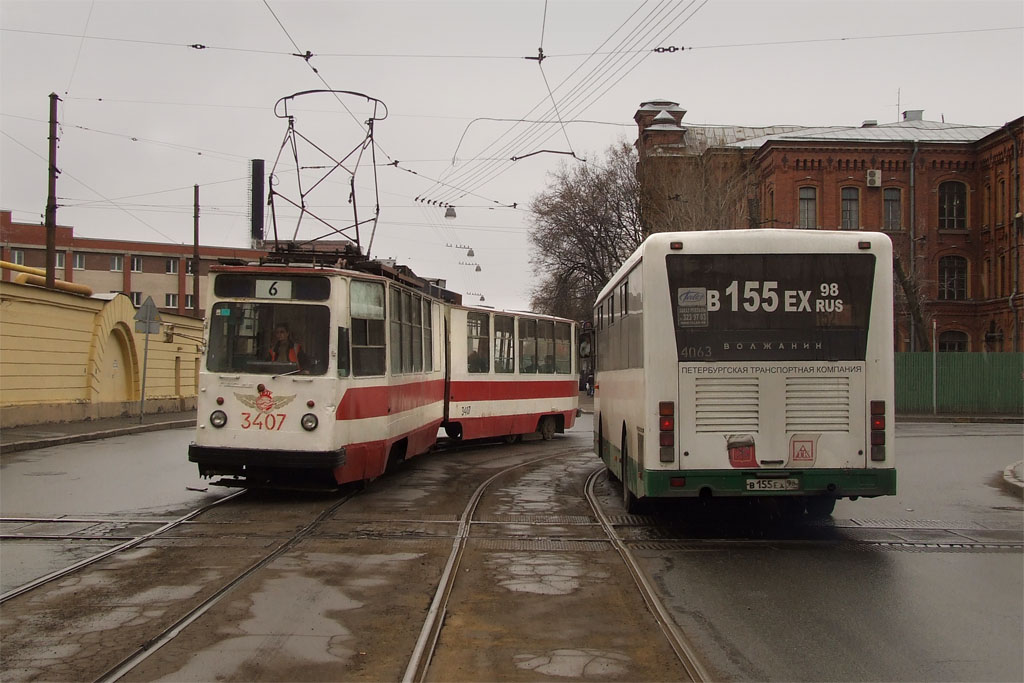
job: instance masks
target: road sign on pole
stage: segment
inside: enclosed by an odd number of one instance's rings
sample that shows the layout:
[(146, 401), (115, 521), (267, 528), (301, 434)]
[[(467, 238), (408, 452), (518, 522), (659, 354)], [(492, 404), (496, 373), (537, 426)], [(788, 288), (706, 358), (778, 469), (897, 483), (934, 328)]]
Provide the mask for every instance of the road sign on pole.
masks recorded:
[(149, 334), (160, 333), (161, 318), (158, 310), (150, 295), (145, 301), (134, 316), (136, 333), (145, 333), (144, 358), (142, 370), (142, 381), (140, 403), (140, 425), (144, 416), (144, 410), (146, 383), (146, 374), (148, 363), (148, 354)]

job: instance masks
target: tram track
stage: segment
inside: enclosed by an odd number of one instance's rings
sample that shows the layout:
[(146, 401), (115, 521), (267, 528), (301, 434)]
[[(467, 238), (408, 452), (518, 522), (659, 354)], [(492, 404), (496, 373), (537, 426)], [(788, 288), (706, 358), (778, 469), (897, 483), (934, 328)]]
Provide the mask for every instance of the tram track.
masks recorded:
[(636, 585), (649, 609), (685, 670), (693, 681), (709, 681), (714, 679), (700, 662), (685, 636), (672, 619), (667, 608), (629, 548), (617, 535), (609, 517), (603, 509), (594, 491), (595, 483), (600, 475), (606, 471), (603, 465), (594, 469), (587, 479), (585, 491), (587, 500), (610, 541), (626, 565)]
[(778, 523), (766, 526), (741, 525), (725, 534), (699, 528), (688, 533), (670, 522), (660, 522), (653, 517), (629, 515), (613, 518), (614, 525), (635, 531), (632, 537), (624, 541), (631, 548), (649, 550), (706, 550), (767, 547), (780, 548), (826, 548), (874, 551), (989, 552), (1019, 553), (1024, 551), (1024, 532), (1018, 528), (992, 527), (975, 523), (932, 520), (878, 520), (836, 519), (825, 522)]
[[(159, 650), (225, 598), (234, 589), (315, 532), (318, 526), (339, 508), (360, 492), (362, 488), (348, 487), (347, 493), (340, 494), (340, 498), (322, 510), (310, 521), (283, 539), (272, 533), (245, 534), (250, 538), (265, 538), (267, 543), (278, 541), (273, 549), (264, 553), (252, 564), (223, 581), (221, 585), (170, 624), (151, 634), (128, 655), (98, 675), (93, 672), (85, 677), (99, 681), (117, 681)], [(122, 543), (17, 587), (0, 596), (0, 601), (5, 602), (20, 597), (31, 598), (33, 591), (38, 591), (58, 580), (72, 577), (101, 562), (153, 541), (174, 542), (189, 539), (186, 535), (169, 533), (190, 524), (210, 524), (211, 522), (198, 520), (201, 516), (229, 502), (237, 501), (252, 493), (252, 489), (242, 489), (231, 492), (172, 520), (161, 519), (97, 517), (69, 517), (53, 518), (17, 517), (1, 518), (0, 522), (38, 524), (62, 524), (157, 525), (156, 529), (134, 536)], [(72, 534), (4, 534), (5, 540), (60, 540), (76, 542), (91, 540), (122, 540), (115, 537)], [(212, 522), (219, 525), (226, 522)]]
[(288, 552), (310, 535), (339, 508), (351, 499), (359, 491), (352, 491), (322, 511), (311, 521), (296, 532), (289, 538), (232, 579), (224, 584), (212, 594), (168, 627), (138, 647), (136, 651), (105, 673), (96, 679), (97, 683), (111, 683), (119, 679), (153, 654), (215, 606), (237, 586), (281, 556)]
[[(244, 531), (244, 538), (266, 539), (261, 543), (271, 543), (275, 546), (244, 569), (220, 580), (218, 586), (173, 621), (148, 634), (130, 653), (99, 674), (91, 673), (87, 677), (99, 681), (116, 681), (121, 679), (174, 640), (194, 623), (212, 610), (237, 588), (276, 560), (287, 554), (304, 540), (317, 534), (318, 528), (340, 508), (363, 490), (351, 487), (348, 493), (322, 510), (295, 532), (283, 538), (259, 525), (254, 532)], [(1, 520), (12, 523), (49, 524), (152, 524), (158, 527), (109, 549), (23, 585), (4, 594), (3, 601), (12, 600), (94, 565), (115, 555), (159, 538), (171, 543), (187, 540), (189, 535), (167, 535), (173, 530), (191, 522), (204, 513), (225, 502), (237, 499), (250, 491), (246, 489), (232, 493), (173, 520), (123, 519), (91, 517), (46, 519), (22, 517)], [(423, 629), (425, 635), (413, 650), (428, 656), (423, 661), (429, 663), (429, 655), (433, 650), (444, 616), (444, 598), (437, 598)], [(452, 537), (455, 543), (450, 569), (442, 583), (449, 588), (453, 585), (458, 556), (468, 534), (472, 513), (487, 484), (483, 484), (468, 504), (459, 529)], [(488, 484), (509, 472), (537, 463), (564, 456), (573, 450), (561, 450), (504, 468), (488, 479)], [(81, 541), (91, 539), (93, 535), (67, 534), (7, 534), (9, 540), (25, 540), (33, 536), (53, 540)], [(488, 460), (498, 461), (505, 459), (505, 454)], [(108, 536), (99, 536), (98, 540), (113, 540)], [(204, 520), (199, 526), (211, 523)], [(226, 523), (213, 521), (217, 526)], [(408, 523), (419, 523), (411, 518)]]
[[(837, 546), (836, 533), (1014, 533), (1013, 529), (977, 529), (966, 523), (904, 520), (837, 520), (824, 527), (830, 537), (808, 539), (699, 537), (666, 518), (620, 514), (598, 467), (580, 447), (560, 447), (542, 454), (529, 447), (512, 453), (467, 450), (446, 463), (427, 459), (367, 489), (321, 505), (314, 500), (279, 525), (275, 505), (292, 511), (295, 499), (266, 499), (213, 514), (213, 519), (195, 520), (196, 511), (175, 520), (132, 520), (136, 523), (175, 525), (183, 533), (153, 532), (135, 538), (154, 542), (149, 569), (140, 570), (139, 579), (117, 584), (144, 593), (163, 583), (174, 589), (179, 579), (158, 579), (167, 558), (156, 564), (156, 547), (200, 548), (233, 540), (245, 553), (217, 565), (222, 570), (215, 582), (126, 637), (115, 657), (95, 657), (83, 677), (102, 681), (189, 678), (199, 671), (222, 680), (281, 680), (292, 676), (306, 680), (446, 680), (470, 673), (490, 679), (519, 666), (518, 657), (550, 655), (536, 650), (549, 645), (559, 657), (570, 640), (577, 651), (618, 664), (624, 677), (651, 677), (652, 660), (664, 669), (674, 657), (679, 661), (678, 680), (712, 680), (632, 553), (654, 550), (713, 550), (752, 546)], [(176, 671), (186, 658), (219, 657), (241, 621), (254, 619), (254, 604), (273, 591), (277, 600), (288, 600), (295, 584), (281, 582), (282, 562), (289, 577), (310, 576), (293, 570), (312, 554), (328, 557), (330, 576), (343, 577), (350, 566), (335, 559), (423, 555), (426, 561), (386, 570), (400, 583), (386, 583), (384, 592), (349, 593), (366, 580), (355, 575), (349, 583), (325, 583), (321, 590), (343, 592), (365, 605), (363, 614), (332, 612), (329, 633), (357, 633), (354, 659), (336, 658), (307, 676), (284, 669), (202, 668)], [(522, 600), (502, 587), (502, 562), (521, 567), (535, 561), (555, 565), (561, 560), (585, 567), (574, 596), (558, 602), (557, 618), (536, 633), (519, 633), (510, 623), (529, 625), (540, 598)], [(485, 656), (482, 668), (458, 668), (476, 665), (466, 634), (479, 634), (481, 624), (502, 635), (502, 651)], [(259, 633), (274, 633), (273, 642), (299, 637), (299, 624), (259, 625)], [(381, 645), (376, 632), (362, 633), (359, 628), (376, 623), (375, 629), (394, 629), (392, 639)], [(245, 658), (267, 665), (279, 651), (250, 651)], [(507, 619), (497, 619), (480, 605), (490, 602), (507, 606)], [(600, 605), (601, 622), (594, 621), (594, 612), (572, 610), (586, 603)], [(635, 634), (622, 642), (607, 639), (608, 630)], [(129, 520), (81, 518), (79, 523), (125, 523)], [(1021, 550), (1012, 539), (1001, 542), (1013, 553)], [(42, 678), (69, 679), (74, 676), (49, 672)], [(605, 578), (585, 570), (599, 566)], [(39, 523), (71, 520), (20, 520)], [(61, 588), (49, 602), (59, 603)], [(576, 633), (577, 640), (555, 634)], [(527, 669), (548, 677), (545, 669)], [(391, 623), (398, 613), (402, 626)], [(626, 614), (632, 627), (621, 625)], [(535, 495), (543, 486), (547, 497)], [(396, 506), (394, 501), (417, 501)]]
[[(114, 555), (136, 547), (150, 540), (186, 523), (213, 508), (243, 495), (246, 490), (231, 493), (171, 521), (160, 523), (159, 527), (145, 534), (132, 537), (120, 544), (58, 570), (54, 571), (0, 594), (0, 604), (97, 563)], [(45, 536), (40, 538), (49, 538), (83, 540), (98, 540), (80, 536), (65, 535), (63, 536)], [(4, 535), (0, 540), (24, 539), (29, 537), (14, 535)], [(31, 518), (9, 518), (0, 521), (24, 521)], [(74, 520), (64, 519), (60, 523), (68, 523)], [(134, 523), (159, 523), (155, 522), (131, 522)], [(111, 540), (108, 536), (100, 539)]]
[(565, 455), (565, 451), (524, 462), (505, 469), (491, 476), (474, 491), (461, 516), (452, 549), (431, 603), (427, 616), (402, 679), (404, 683), (424, 681), (443, 623), (445, 611), (457, 574), (461, 557), (470, 533), (472, 518), (483, 494), (494, 481), (517, 469)]
[[(551, 542), (556, 547), (566, 549), (576, 544), (611, 544), (619, 554), (649, 610), (691, 681), (710, 681), (712, 677), (700, 662), (685, 636), (675, 624), (656, 591), (625, 543), (618, 537), (608, 515), (604, 511), (594, 492), (594, 483), (604, 470), (603, 466), (595, 469), (587, 478), (584, 488), (585, 498), (597, 521), (582, 522), (588, 526), (599, 526), (605, 534), (605, 540), (586, 537), (575, 538), (561, 535), (553, 540), (531, 535), (528, 542), (538, 543)], [(567, 455), (571, 451), (558, 453), (527, 461), (505, 469), (491, 476), (474, 491), (462, 514), (449, 557), (412, 655), (402, 679), (404, 683), (420, 683), (427, 680), (430, 666), (438, 642), (449, 600), (457, 577), (461, 559), (473, 526), (487, 523), (473, 519), (482, 497), (494, 482), (519, 469)], [(545, 521), (523, 517), (520, 521), (533, 527), (546, 524), (564, 526), (565, 520)]]

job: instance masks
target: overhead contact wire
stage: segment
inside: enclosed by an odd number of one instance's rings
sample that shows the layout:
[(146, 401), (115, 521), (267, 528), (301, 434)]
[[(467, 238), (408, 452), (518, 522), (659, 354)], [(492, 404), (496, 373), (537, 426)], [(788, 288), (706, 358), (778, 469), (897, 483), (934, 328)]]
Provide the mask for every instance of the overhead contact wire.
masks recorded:
[[(516, 126), (512, 126), (493, 141), (480, 150), (479, 155), (490, 153), (497, 158), (508, 155), (526, 136), (530, 135), (530, 128), (515, 134)], [(472, 168), (461, 173), (454, 173), (451, 179), (452, 183), (461, 182), (488, 172), (493, 164), (483, 166), (479, 171)], [(597, 49), (603, 48), (623, 27), (627, 25), (640, 10), (638, 7)], [(567, 76), (558, 87), (565, 83), (584, 67), (591, 58), (589, 57)], [(543, 100), (531, 108), (523, 117), (525, 121), (546, 102)], [(497, 146), (509, 135), (513, 137), (502, 146)], [(547, 112), (541, 116), (546, 119)], [(430, 188), (427, 193), (434, 189)]]
[[(619, 40), (613, 53), (600, 60), (585, 77), (573, 86), (566, 98), (566, 106), (573, 106), (573, 114), (590, 106), (593, 100), (586, 102), (594, 82), (605, 77), (610, 70), (614, 76), (625, 67), (619, 64), (636, 57), (623, 49), (629, 44), (637, 45), (645, 41), (648, 45), (659, 40), (661, 35), (670, 35), (694, 15), (685, 16), (695, 0), (692, 1), (672, 16), (673, 8), (663, 2), (652, 8), (643, 19)], [(509, 167), (499, 168), (494, 164), (484, 164), (475, 169), (468, 169), (450, 179), (450, 184), (466, 186), (471, 189), (475, 189), (504, 173)], [(504, 149), (512, 145), (521, 145), (538, 140), (544, 133), (533, 128), (528, 128), (509, 140)], [(556, 91), (568, 82), (586, 63), (585, 61), (557, 87)], [(671, 25), (655, 38), (650, 37), (658, 25)], [(443, 201), (451, 201), (454, 197), (449, 193), (441, 193)], [(598, 47), (598, 51), (614, 38), (614, 34)], [(647, 55), (641, 55), (630, 71), (638, 65)], [(481, 152), (488, 152), (504, 135)], [(531, 112), (539, 108), (539, 103)]]
[[(589, 81), (599, 78), (606, 65), (622, 59), (621, 51), (631, 42), (635, 44), (637, 34), (651, 26), (664, 21), (663, 14), (671, 9), (670, 3), (662, 2), (652, 8), (640, 22), (619, 39), (612, 53), (599, 61), (584, 78), (569, 91), (567, 99), (571, 101), (579, 98), (580, 92), (589, 86)], [(465, 174), (458, 180), (459, 184), (466, 184), (473, 188), (473, 182), (488, 182), (503, 171), (494, 164), (489, 164), (484, 166), (473, 175)], [(537, 140), (544, 133), (535, 127), (528, 127), (510, 140), (496, 156), (500, 156), (502, 152), (507, 153), (516, 146)], [(590, 57), (558, 84), (556, 91), (564, 85), (589, 62)], [(609, 43), (623, 26), (627, 25), (639, 9), (618, 29), (597, 48), (600, 49)], [(527, 117), (543, 105), (543, 100), (527, 113)], [(490, 147), (486, 147), (483, 152), (489, 151)]]

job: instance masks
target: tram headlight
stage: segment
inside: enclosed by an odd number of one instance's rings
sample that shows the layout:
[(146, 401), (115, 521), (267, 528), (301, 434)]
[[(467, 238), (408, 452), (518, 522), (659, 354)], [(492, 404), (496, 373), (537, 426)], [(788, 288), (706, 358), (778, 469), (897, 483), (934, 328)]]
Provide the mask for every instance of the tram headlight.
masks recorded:
[(303, 415), (300, 421), (301, 426), (307, 431), (312, 431), (316, 429), (318, 425), (318, 418), (313, 413), (308, 413)]
[(217, 428), (221, 428), (224, 427), (227, 421), (227, 416), (225, 412), (220, 410), (212, 412), (210, 416), (210, 421), (211, 425)]

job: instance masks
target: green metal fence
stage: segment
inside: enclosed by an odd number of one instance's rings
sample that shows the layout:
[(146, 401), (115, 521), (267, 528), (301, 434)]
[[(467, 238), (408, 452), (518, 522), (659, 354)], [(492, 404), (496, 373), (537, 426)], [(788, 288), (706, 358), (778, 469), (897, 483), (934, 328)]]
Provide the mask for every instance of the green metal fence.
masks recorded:
[(1024, 415), (1024, 353), (960, 353), (900, 352), (895, 354), (895, 388), (896, 410), (898, 414), (975, 414)]

